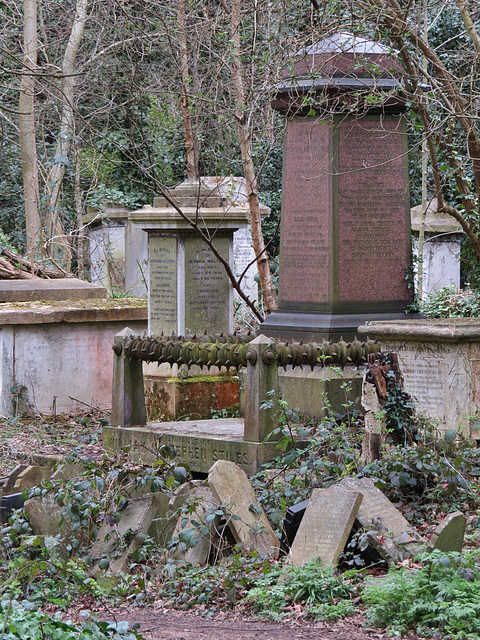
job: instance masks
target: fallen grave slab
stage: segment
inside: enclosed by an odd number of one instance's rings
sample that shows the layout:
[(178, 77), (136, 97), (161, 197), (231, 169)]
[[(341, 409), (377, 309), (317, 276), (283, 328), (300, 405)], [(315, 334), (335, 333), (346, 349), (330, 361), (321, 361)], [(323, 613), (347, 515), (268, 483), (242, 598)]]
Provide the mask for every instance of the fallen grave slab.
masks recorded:
[(340, 485), (334, 485), (326, 489), (314, 489), (308, 505), (290, 549), (289, 558), (292, 564), (300, 566), (316, 558), (324, 566), (329, 567), (337, 565), (345, 546), (363, 497), (359, 491), (350, 490)]
[(414, 556), (425, 548), (426, 541), (413, 529), (405, 518), (394, 506), (381, 490), (377, 488), (372, 480), (368, 478), (356, 478), (346, 477), (339, 484), (350, 490), (362, 493), (363, 498), (356, 517), (360, 527), (370, 531), (368, 538), (370, 543), (378, 552), (382, 558), (390, 564), (402, 561), (405, 557)]
[(218, 501), (219, 505), (223, 505), (229, 514), (228, 525), (233, 535), (237, 541), (264, 554), (278, 556), (279, 548), (279, 542), (262, 508), (259, 504), (245, 472), (233, 462), (218, 460), (211, 468), (208, 475), (208, 485)]
[[(166, 504), (165, 494), (153, 493), (129, 501), (122, 513), (122, 517), (119, 522), (112, 525), (105, 521), (100, 528), (96, 540), (92, 546), (91, 554), (94, 559), (106, 558), (110, 560), (109, 570), (113, 573), (125, 572), (129, 562), (129, 556), (142, 545), (143, 534), (147, 534), (158, 511)], [(128, 532), (132, 536), (127, 545), (126, 537)]]

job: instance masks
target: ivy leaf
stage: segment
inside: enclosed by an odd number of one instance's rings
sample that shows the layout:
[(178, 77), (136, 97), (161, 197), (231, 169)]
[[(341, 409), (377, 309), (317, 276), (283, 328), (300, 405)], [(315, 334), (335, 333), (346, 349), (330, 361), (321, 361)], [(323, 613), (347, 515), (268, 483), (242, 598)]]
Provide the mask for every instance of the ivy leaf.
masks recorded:
[(53, 159), (53, 164), (60, 164), (70, 168), (71, 164), (67, 156), (65, 155), (55, 155)]

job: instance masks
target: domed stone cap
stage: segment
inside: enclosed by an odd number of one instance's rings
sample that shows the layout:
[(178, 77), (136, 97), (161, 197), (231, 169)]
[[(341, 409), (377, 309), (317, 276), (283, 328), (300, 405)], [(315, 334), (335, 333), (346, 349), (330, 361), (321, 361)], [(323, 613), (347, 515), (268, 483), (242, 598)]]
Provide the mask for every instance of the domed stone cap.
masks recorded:
[[(277, 92), (272, 104), (273, 108), (280, 111), (289, 111), (304, 115), (313, 107), (310, 100), (307, 109), (305, 100), (301, 96), (314, 93), (319, 97), (317, 112), (334, 107), (335, 112), (341, 112), (342, 108), (338, 100), (339, 96), (351, 95), (358, 102), (358, 95), (378, 95), (378, 101), (365, 101), (361, 106), (360, 111), (365, 111), (365, 106), (370, 111), (402, 111), (405, 103), (401, 80), (403, 71), (398, 61), (386, 46), (381, 44), (347, 32), (339, 32), (315, 43), (297, 52), (289, 65), (283, 72), (283, 81), (276, 86)], [(344, 109), (349, 101), (342, 100)]]
[[(463, 230), (459, 223), (451, 216), (443, 212), (438, 212), (438, 204), (436, 198), (431, 198), (428, 203), (425, 219), (425, 233), (463, 233)], [(420, 204), (411, 209), (411, 225), (412, 231), (418, 232), (420, 228), (422, 205)]]

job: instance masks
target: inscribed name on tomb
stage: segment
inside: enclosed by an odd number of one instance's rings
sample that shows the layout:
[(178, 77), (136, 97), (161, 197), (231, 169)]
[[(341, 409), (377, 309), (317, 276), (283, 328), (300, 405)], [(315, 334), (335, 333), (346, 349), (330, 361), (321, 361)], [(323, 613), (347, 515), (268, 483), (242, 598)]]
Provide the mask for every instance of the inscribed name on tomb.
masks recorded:
[(329, 280), (328, 276), (330, 237), (329, 219), (330, 203), (329, 188), (331, 172), (329, 165), (330, 124), (320, 124), (315, 118), (310, 119), (294, 119), (288, 122), (284, 148), (285, 158), (283, 207), (282, 220), (280, 299), (284, 302), (322, 303), (329, 300)]
[[(187, 237), (185, 241), (185, 333), (222, 332), (228, 332), (230, 328), (230, 287), (229, 280), (224, 267), (201, 238)], [(229, 238), (225, 237), (215, 238), (215, 247), (224, 258), (228, 260), (229, 252)]]
[(408, 300), (408, 291), (404, 273), (409, 265), (407, 217), (407, 188), (405, 178), (405, 161), (401, 118), (376, 116), (371, 119), (342, 119), (336, 131), (337, 164), (336, 191), (338, 211), (338, 284), (339, 300), (345, 302), (385, 300)]
[(165, 237), (149, 236), (149, 259), (150, 279), (149, 302), (149, 333), (157, 335), (163, 332), (167, 335), (174, 335), (177, 331), (177, 239), (173, 237)]

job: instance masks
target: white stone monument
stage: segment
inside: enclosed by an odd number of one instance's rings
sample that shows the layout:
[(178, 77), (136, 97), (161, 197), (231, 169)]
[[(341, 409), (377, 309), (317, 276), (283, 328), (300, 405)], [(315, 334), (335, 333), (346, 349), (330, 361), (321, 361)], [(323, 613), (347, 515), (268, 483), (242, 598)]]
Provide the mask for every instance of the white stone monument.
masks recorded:
[[(423, 256), (423, 298), (446, 286), (453, 285), (458, 288), (460, 284), (460, 263), (459, 256), (463, 231), (458, 222), (452, 217), (444, 213), (437, 213), (437, 200), (435, 198), (430, 200), (426, 211)], [(414, 239), (414, 253), (418, 258), (418, 242), (421, 220), (422, 205), (419, 205), (411, 209), (412, 234)], [(417, 285), (417, 277), (414, 285)]]

